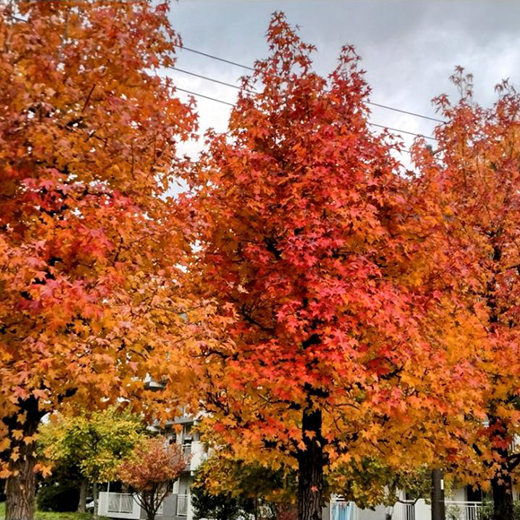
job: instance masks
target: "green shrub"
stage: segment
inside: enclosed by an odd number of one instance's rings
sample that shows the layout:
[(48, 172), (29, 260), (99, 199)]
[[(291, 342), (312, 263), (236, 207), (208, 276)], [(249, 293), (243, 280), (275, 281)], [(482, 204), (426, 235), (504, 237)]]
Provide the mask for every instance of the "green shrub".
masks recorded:
[[(493, 501), (484, 501), (483, 505), (480, 512), (479, 520), (493, 520)], [(513, 505), (513, 520), (520, 520), (520, 501), (515, 501)]]

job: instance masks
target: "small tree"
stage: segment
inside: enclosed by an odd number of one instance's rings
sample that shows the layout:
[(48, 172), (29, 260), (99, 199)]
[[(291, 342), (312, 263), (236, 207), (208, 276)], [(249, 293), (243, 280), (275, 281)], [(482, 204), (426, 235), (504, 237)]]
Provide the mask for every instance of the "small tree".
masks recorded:
[(122, 482), (130, 486), (137, 492), (134, 497), (146, 513), (148, 520), (154, 520), (158, 510), (175, 482), (186, 468), (187, 462), (180, 447), (176, 444), (168, 444), (165, 438), (156, 438), (148, 440), (137, 447), (132, 454), (120, 467), (119, 476)]
[[(139, 441), (143, 439), (145, 428), (138, 415), (127, 413), (120, 413), (114, 406), (103, 411), (72, 417), (58, 415), (54, 416), (52, 421), (40, 428), (40, 442), (44, 456), (55, 464), (74, 466), (78, 468), (86, 483), (91, 481), (94, 485), (95, 514), (97, 510), (97, 484), (115, 479), (121, 462), (129, 455)], [(85, 511), (86, 486), (83, 485), (79, 507), (81, 511)]]

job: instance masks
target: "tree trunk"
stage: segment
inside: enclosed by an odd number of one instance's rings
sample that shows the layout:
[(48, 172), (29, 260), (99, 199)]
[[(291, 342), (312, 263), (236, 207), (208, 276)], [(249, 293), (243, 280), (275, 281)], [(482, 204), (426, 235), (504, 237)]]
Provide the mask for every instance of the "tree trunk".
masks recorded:
[(98, 498), (98, 486), (97, 482), (93, 482), (93, 497), (94, 503), (93, 518), (96, 519), (99, 517), (98, 506), (99, 505)]
[(493, 520), (514, 520), (513, 513), (513, 504), (512, 483), (511, 476), (508, 471), (501, 475), (493, 478), (491, 483), (493, 495)]
[(142, 492), (141, 495), (143, 499), (143, 507), (145, 510), (147, 516), (147, 520), (155, 520), (156, 514), (158, 508), (157, 501), (157, 496), (158, 492), (156, 487), (151, 491)]
[(446, 520), (445, 502), (443, 478), (443, 472), (439, 469), (433, 469), (431, 477), (432, 482), (431, 491), (431, 516), (432, 520)]
[[(35, 471), (36, 459), (35, 442), (25, 442), (25, 438), (35, 436), (42, 416), (38, 409), (38, 401), (32, 397), (24, 401), (20, 401), (20, 410), (25, 413), (25, 418), (22, 423), (17, 416), (4, 420), (8, 427), (11, 441), (11, 451), (18, 450), (18, 460), (12, 460), (10, 468), (13, 474), (6, 479), (6, 507), (5, 520), (30, 520), (34, 519), (35, 507), (36, 475)], [(13, 435), (14, 431), (22, 431), (23, 438)]]
[(85, 513), (86, 511), (86, 503), (88, 488), (88, 480), (84, 478), (81, 482), (79, 499), (77, 512), (81, 513)]
[(309, 401), (309, 407), (304, 411), (302, 425), (303, 441), (307, 449), (298, 451), (298, 520), (322, 520), (322, 515), (324, 484), (323, 467), (324, 469), (324, 457), (323, 446), (324, 440), (321, 435), (322, 419), (322, 414), (321, 410), (311, 410)]
[(501, 419), (490, 414), (489, 425), (491, 434), (490, 439), (494, 445), (492, 449), (495, 461), (500, 461), (500, 468), (495, 474), (491, 481), (493, 497), (493, 520), (513, 520), (513, 490), (511, 472), (509, 465), (509, 456), (508, 449), (504, 447), (512, 436), (508, 435), (508, 431)]
[(31, 520), (34, 518), (35, 506), (35, 495), (36, 477), (35, 470), (36, 460), (34, 456), (22, 457), (12, 466), (13, 471), (18, 472), (15, 475), (8, 477), (6, 485), (6, 520)]

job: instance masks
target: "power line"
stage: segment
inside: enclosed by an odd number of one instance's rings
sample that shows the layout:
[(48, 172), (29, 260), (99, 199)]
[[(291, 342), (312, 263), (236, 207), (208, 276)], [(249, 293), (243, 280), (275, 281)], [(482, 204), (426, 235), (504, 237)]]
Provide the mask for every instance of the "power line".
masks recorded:
[(368, 122), (369, 125), (380, 128), (384, 129), (403, 134), (413, 135), (414, 136), (435, 141), (438, 141), (438, 139), (433, 137), (404, 130), (394, 128), (387, 126), (374, 123), (370, 122)]
[[(176, 67), (172, 67), (173, 70), (208, 81), (239, 90), (241, 90), (241, 87), (236, 85), (213, 78), (196, 73), (183, 69)], [(433, 118), (426, 116), (422, 116), (414, 113), (399, 109), (382, 105), (375, 103), (369, 102), (369, 104), (383, 108), (385, 108), (406, 114), (421, 117), (435, 121), (442, 122), (441, 120)], [(254, 93), (257, 91), (245, 89), (248, 92)]]
[(191, 91), (177, 87), (175, 87), (177, 91), (180, 91), (194, 96), (199, 97), (216, 102), (233, 107), (236, 107), (236, 104), (235, 104), (228, 102), (212, 97), (202, 94)]
[(432, 121), (441, 123), (442, 124), (446, 124), (446, 121), (436, 118), (432, 117), (401, 109), (373, 102), (367, 102), (367, 104), (385, 109), (413, 116)]
[[(196, 73), (175, 67), (171, 67), (171, 69), (176, 71), (205, 80), (213, 82), (218, 84), (236, 89), (241, 91), (241, 87), (236, 85), (219, 80)], [(251, 93), (256, 93), (256, 91), (252, 90), (245, 90)]]
[(213, 59), (229, 64), (240, 67), (252, 71), (256, 70), (252, 67), (245, 65), (213, 55), (200, 51), (180, 45), (175, 45), (183, 50), (184, 50)]
[[(236, 104), (232, 103), (213, 97), (209, 96), (196, 92), (177, 87), (176, 86), (176, 90), (198, 97), (213, 101), (222, 104), (233, 107), (236, 107)], [(420, 134), (408, 131), (390, 127), (370, 122), (366, 122), (371, 126), (377, 127), (399, 133), (411, 135), (418, 137), (422, 137), (430, 140), (437, 141), (437, 139), (431, 136), (427, 136)]]
[[(427, 120), (444, 124), (446, 123), (446, 121), (414, 112), (401, 109), (374, 102), (367, 102), (368, 105), (374, 106), (388, 110), (409, 115)], [(177, 45), (180, 48), (187, 51), (229, 64), (243, 68), (252, 71), (256, 70), (252, 67), (229, 60), (207, 53), (190, 48)], [(210, 81), (218, 83), (234, 88), (241, 88), (234, 85), (223, 82), (219, 80), (174, 67), (173, 68), (174, 70)]]

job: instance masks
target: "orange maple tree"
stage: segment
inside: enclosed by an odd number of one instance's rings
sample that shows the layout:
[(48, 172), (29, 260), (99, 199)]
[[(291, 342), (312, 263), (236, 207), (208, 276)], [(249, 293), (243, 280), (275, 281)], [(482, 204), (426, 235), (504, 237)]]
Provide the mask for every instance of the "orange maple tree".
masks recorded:
[(7, 519), (31, 519), (34, 511), (34, 441), (39, 421), (48, 411), (75, 403), (88, 407), (104, 406), (122, 397), (127, 401), (146, 393), (143, 382), (146, 373), (160, 379), (162, 370), (173, 361), (163, 351), (182, 323), (176, 301), (184, 243), (179, 219), (168, 208), (167, 192), (184, 162), (176, 158), (176, 143), (189, 137), (196, 121), (192, 109), (177, 99), (171, 82), (160, 75), (161, 69), (172, 65), (178, 39), (169, 24), (166, 4), (146, 2), (107, 2), (30, 1), (0, 6), (0, 450), (2, 454), (1, 478), (7, 478)]
[[(278, 468), (291, 468), (298, 473), (298, 507), (300, 520), (319, 520), (328, 491), (324, 487), (324, 472), (337, 479), (334, 490), (341, 491), (341, 466), (361, 466), (371, 455), (392, 466), (433, 462), (433, 430), (450, 414), (459, 421), (470, 403), (464, 401), (464, 374), (473, 368), (464, 359), (468, 342), (453, 317), (458, 316), (457, 305), (439, 291), (444, 281), (436, 282), (435, 269), (445, 261), (442, 237), (426, 240), (431, 231), (412, 204), (413, 193), (391, 152), (399, 148), (387, 135), (377, 136), (370, 131), (366, 101), (369, 91), (353, 48), (343, 48), (337, 69), (326, 80), (312, 71), (311, 54), (313, 47), (302, 42), (281, 14), (274, 15), (268, 31), (270, 58), (257, 62), (252, 77), (245, 80), (226, 135), (208, 134), (207, 149), (192, 180), (195, 193), (193, 202), (202, 218), (198, 240), (199, 250), (192, 269), (194, 278), (200, 277), (200, 294), (214, 303), (214, 315), (208, 318), (215, 335), (191, 344), (200, 380), (199, 397), (210, 414), (205, 420), (207, 434), (219, 445), (231, 445), (237, 458)], [(455, 324), (445, 339), (438, 334), (448, 324)], [(402, 457), (405, 447), (415, 455)]]
[(435, 199), (443, 216), (443, 226), (454, 268), (459, 273), (458, 284), (452, 288), (460, 294), (460, 300), (476, 318), (475, 326), (479, 330), (478, 353), (473, 359), (479, 371), (487, 380), (482, 386), (485, 416), (468, 414), (466, 424), (457, 437), (460, 442), (454, 462), (456, 471), (466, 482), (492, 490), (494, 502), (494, 520), (513, 520), (513, 486), (518, 480), (513, 471), (520, 463), (520, 454), (514, 438), (520, 433), (520, 326), (518, 317), (520, 301), (520, 177), (519, 165), (520, 97), (506, 81), (498, 86), (499, 99), (490, 109), (483, 108), (474, 101), (472, 94), (472, 77), (459, 68), (452, 78), (462, 97), (458, 103), (452, 104), (446, 95), (439, 96), (435, 102), (447, 122), (436, 129), (437, 145), (434, 153), (421, 145), (415, 149), (415, 159), (423, 178), (436, 187)]

